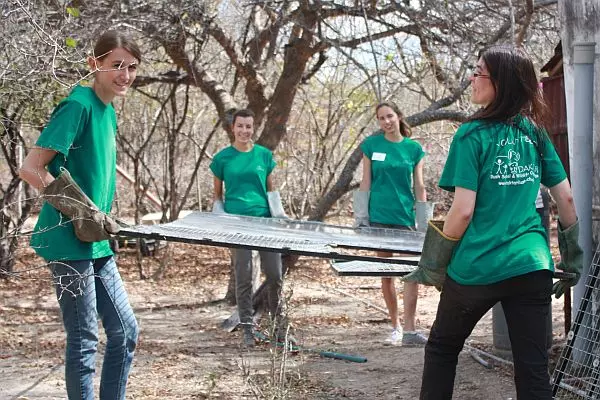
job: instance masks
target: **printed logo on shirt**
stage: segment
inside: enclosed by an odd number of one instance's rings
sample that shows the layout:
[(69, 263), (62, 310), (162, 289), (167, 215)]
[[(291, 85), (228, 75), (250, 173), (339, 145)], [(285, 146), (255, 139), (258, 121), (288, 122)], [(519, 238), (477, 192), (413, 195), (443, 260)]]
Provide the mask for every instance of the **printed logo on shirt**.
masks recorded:
[(256, 167), (256, 171), (263, 172), (265, 171), (265, 168), (262, 166), (260, 165)]
[(539, 166), (533, 163), (528, 163), (523, 160), (520, 153), (514, 149), (515, 145), (520, 142), (534, 146), (534, 144), (529, 137), (525, 136), (515, 137), (500, 139), (496, 145), (500, 150), (496, 156), (490, 177), (489, 179), (498, 181), (498, 186), (517, 185), (523, 185), (529, 182), (533, 182), (539, 178)]
[(384, 153), (374, 152), (372, 155), (372, 161), (384, 161), (386, 157), (386, 153)]

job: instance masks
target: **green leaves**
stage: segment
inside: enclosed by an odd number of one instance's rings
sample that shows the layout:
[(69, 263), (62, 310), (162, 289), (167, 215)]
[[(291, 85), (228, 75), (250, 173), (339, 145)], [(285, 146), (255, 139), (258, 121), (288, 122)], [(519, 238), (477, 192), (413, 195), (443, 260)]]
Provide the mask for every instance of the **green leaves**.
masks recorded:
[(67, 13), (71, 16), (75, 18), (77, 18), (80, 16), (80, 12), (78, 8), (74, 7), (67, 7), (66, 10)]
[(69, 37), (65, 38), (65, 43), (67, 47), (71, 48), (75, 48), (77, 45), (77, 40), (73, 38)]

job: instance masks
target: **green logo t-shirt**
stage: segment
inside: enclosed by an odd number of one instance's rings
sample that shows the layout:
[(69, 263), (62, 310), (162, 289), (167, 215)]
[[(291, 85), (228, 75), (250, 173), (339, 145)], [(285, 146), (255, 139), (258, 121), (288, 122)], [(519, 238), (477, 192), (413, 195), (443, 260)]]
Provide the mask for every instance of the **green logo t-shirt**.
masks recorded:
[(371, 181), (369, 209), (369, 216), (370, 222), (374, 223), (415, 226), (413, 182), (413, 172), (415, 167), (425, 154), (420, 144), (408, 137), (399, 142), (392, 142), (386, 139), (383, 132), (368, 137), (361, 143), (360, 147), (366, 157), (371, 160)]
[(266, 182), (267, 178), (276, 166), (271, 151), (264, 147), (255, 144), (249, 152), (241, 152), (231, 145), (215, 155), (210, 166), (212, 173), (225, 184), (224, 203), (224, 208), (227, 213), (250, 216), (265, 217), (271, 217), (268, 203)]
[(489, 284), (542, 269), (553, 270), (553, 263), (539, 215), (536, 211), (535, 203), (540, 184), (551, 187), (566, 179), (566, 174), (555, 150), (546, 135), (543, 144), (538, 152), (535, 126), (527, 119), (519, 116), (509, 123), (474, 121), (461, 125), (454, 137), (439, 184), (441, 188), (452, 191), (458, 186), (477, 192), (476, 201), (473, 217), (463, 237), (455, 249), (448, 271), (449, 276), (458, 283), (466, 285), (478, 285)]
[[(66, 168), (83, 191), (98, 207), (101, 211), (107, 212), (111, 210), (115, 189), (116, 175), (116, 136), (117, 128), (115, 112), (111, 104), (105, 105), (90, 87), (76, 86), (69, 95), (54, 110), (47, 125), (36, 142), (36, 146), (54, 150), (58, 153), (48, 166), (49, 172), (56, 177), (60, 174), (60, 167)], [(80, 241), (75, 235), (70, 220), (55, 209), (49, 203), (44, 203), (30, 242), (37, 254), (49, 261), (93, 259), (108, 256), (113, 254), (107, 241), (88, 243)]]

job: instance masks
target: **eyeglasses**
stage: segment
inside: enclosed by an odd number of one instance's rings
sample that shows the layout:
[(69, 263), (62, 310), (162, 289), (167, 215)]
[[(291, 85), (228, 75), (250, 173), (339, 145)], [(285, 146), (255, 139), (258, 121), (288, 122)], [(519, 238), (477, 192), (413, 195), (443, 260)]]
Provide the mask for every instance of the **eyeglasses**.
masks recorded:
[(488, 74), (484, 74), (476, 72), (475, 72), (471, 75), (475, 78), (479, 78), (477, 77), (484, 78), (490, 78), (490, 75)]

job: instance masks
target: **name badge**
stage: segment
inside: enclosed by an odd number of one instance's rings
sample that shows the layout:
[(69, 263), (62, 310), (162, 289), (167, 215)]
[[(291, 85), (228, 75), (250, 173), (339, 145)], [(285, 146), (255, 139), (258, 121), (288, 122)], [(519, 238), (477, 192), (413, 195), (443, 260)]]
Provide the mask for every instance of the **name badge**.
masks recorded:
[(372, 155), (372, 161), (384, 161), (386, 157), (386, 153), (384, 153), (374, 152)]

